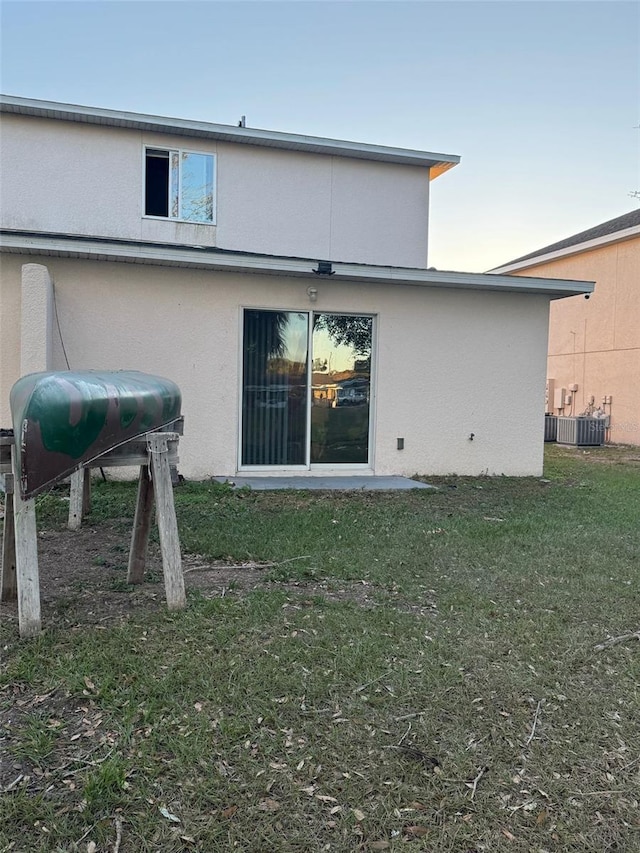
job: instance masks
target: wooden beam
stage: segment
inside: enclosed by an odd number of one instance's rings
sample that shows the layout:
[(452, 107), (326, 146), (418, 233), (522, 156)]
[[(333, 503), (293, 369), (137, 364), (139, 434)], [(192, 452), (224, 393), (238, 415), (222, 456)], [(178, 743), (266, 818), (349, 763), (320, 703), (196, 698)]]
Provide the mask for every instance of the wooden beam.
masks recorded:
[(92, 486), (91, 481), (91, 473), (90, 468), (86, 467), (82, 470), (84, 471), (83, 492), (82, 513), (83, 517), (89, 514), (91, 509), (91, 490)]
[(149, 535), (151, 526), (154, 496), (153, 483), (150, 477), (149, 466), (147, 464), (140, 467), (139, 480), (133, 530), (129, 558), (127, 582), (131, 584), (143, 583)]
[(71, 474), (69, 510), (68, 521), (68, 529), (75, 531), (80, 529), (82, 521), (84, 500), (83, 494), (84, 486), (84, 471), (81, 467)]
[(0, 600), (4, 601), (15, 600), (17, 596), (16, 571), (15, 535), (14, 520), (14, 498), (12, 490), (5, 492), (4, 508), (3, 531), (2, 568), (2, 580), (0, 590)]
[(156, 502), (157, 520), (162, 556), (167, 604), (169, 610), (177, 610), (186, 608), (186, 600), (178, 531), (171, 480), (169, 460), (169, 442), (178, 441), (178, 433), (152, 433), (147, 436)]
[(12, 448), (12, 463), (15, 487), (14, 494), (14, 520), (19, 629), (21, 637), (33, 637), (40, 633), (41, 623), (39, 578), (35, 500), (31, 499), (24, 501), (20, 494), (20, 481), (17, 460), (17, 454), (15, 444)]

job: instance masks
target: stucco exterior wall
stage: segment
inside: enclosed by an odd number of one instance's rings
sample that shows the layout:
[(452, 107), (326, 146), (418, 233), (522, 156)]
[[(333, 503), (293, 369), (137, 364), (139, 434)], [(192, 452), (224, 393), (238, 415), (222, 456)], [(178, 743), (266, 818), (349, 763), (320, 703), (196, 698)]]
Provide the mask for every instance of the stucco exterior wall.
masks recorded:
[[(548, 298), (540, 295), (486, 293), (393, 285), (373, 285), (317, 280), (318, 298), (313, 306), (309, 303), (307, 279), (234, 274), (120, 263), (29, 257), (30, 262), (46, 263), (54, 280), (60, 326), (71, 368), (137, 369), (166, 375), (179, 383), (184, 396), (185, 435), (181, 443), (181, 472), (192, 480), (214, 475), (233, 476), (237, 471), (242, 307), (370, 313), (375, 315), (375, 350), (372, 400), (374, 432), (372, 470), (378, 474), (477, 474), (540, 475), (542, 469), (543, 409)], [(5, 256), (3, 291), (13, 295), (25, 256)], [(59, 338), (54, 332), (54, 369), (65, 369)], [(11, 341), (2, 340), (2, 351), (11, 363)], [(8, 373), (17, 377), (18, 366), (14, 357)], [(405, 450), (397, 450), (397, 437), (405, 438)]]
[(640, 237), (530, 267), (517, 274), (572, 279), (595, 280), (596, 288), (589, 300), (578, 296), (551, 302), (547, 376), (555, 380), (555, 389), (577, 384), (573, 405), (565, 407), (562, 414), (577, 414), (585, 410), (591, 396), (595, 397), (595, 405), (603, 407), (603, 397), (610, 396), (613, 402), (605, 408), (611, 416), (610, 440), (615, 443), (640, 444)]
[[(2, 173), (1, 222), (5, 228), (210, 246), (226, 249), (327, 260), (413, 267), (427, 266), (429, 175), (425, 168), (282, 150), (154, 133), (13, 115), (2, 116)], [(183, 148), (217, 155), (216, 225), (200, 225), (143, 217), (143, 146)]]
[(52, 370), (53, 343), (52, 339), (53, 323), (53, 287), (49, 272), (46, 266), (35, 264), (26, 264), (22, 266), (21, 286), (21, 348), (20, 369), (22, 375), (37, 372)]
[(14, 264), (10, 263), (8, 270), (4, 262), (0, 267), (0, 428), (7, 428), (11, 426), (9, 399), (11, 387), (20, 376), (30, 373), (45, 371), (53, 369), (54, 300), (53, 285), (48, 268), (44, 265), (32, 263), (25, 257), (16, 272)]
[(20, 376), (21, 346), (20, 336), (21, 330), (21, 266), (25, 259), (16, 262), (16, 257), (0, 256), (0, 428), (8, 428), (12, 425), (9, 404), (9, 395), (11, 387)]

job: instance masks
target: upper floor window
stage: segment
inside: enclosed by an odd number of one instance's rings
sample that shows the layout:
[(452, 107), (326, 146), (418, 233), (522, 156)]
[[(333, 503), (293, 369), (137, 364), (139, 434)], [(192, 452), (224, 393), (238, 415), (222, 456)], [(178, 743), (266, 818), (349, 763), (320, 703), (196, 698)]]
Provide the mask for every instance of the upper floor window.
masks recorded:
[(145, 215), (199, 223), (214, 223), (214, 155), (189, 151), (146, 148), (145, 153)]

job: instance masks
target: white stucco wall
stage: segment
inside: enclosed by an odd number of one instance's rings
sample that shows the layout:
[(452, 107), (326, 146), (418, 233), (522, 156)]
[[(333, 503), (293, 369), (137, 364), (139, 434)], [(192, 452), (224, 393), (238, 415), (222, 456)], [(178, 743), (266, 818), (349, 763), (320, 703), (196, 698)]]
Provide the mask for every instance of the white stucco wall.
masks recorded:
[(49, 270), (44, 264), (30, 263), (27, 256), (2, 257), (0, 267), (0, 428), (11, 427), (9, 400), (10, 388), (21, 375), (54, 369), (54, 296), (53, 283)]
[[(427, 266), (429, 175), (425, 168), (226, 143), (154, 133), (14, 115), (2, 115), (0, 218), (4, 228), (180, 243), (270, 254), (410, 267)], [(197, 225), (143, 217), (143, 146), (191, 149), (217, 155), (216, 225)]]
[(256, 147), (220, 144), (218, 167), (219, 202), (217, 231), (219, 247), (237, 250), (250, 249), (259, 253), (309, 257), (314, 259), (426, 268), (429, 190), (428, 174), (425, 169), (337, 157), (260, 149)]
[[(378, 474), (480, 474), (539, 475), (542, 470), (543, 440), (543, 408), (549, 299), (536, 295), (485, 293), (392, 285), (364, 285), (322, 280), (314, 309), (376, 314), (376, 340), (373, 411), (374, 433), (373, 471)], [(61, 330), (72, 368), (138, 369), (165, 375), (180, 383), (184, 396), (185, 435), (181, 443), (181, 472), (190, 479), (237, 473), (242, 306), (309, 311), (308, 280), (52, 258), (30, 259), (48, 265), (54, 278)], [(5, 255), (3, 289), (12, 294), (24, 258)], [(54, 335), (54, 368), (65, 368), (60, 347)], [(396, 438), (405, 438), (405, 450), (396, 450)], [(4, 359), (12, 346), (2, 341)]]
[(140, 238), (141, 184), (142, 158), (139, 133), (122, 129), (113, 134), (101, 127), (10, 115), (1, 115), (2, 145), (0, 150), (2, 182), (0, 205), (2, 228)]
[(47, 266), (29, 263), (22, 266), (21, 294), (21, 346), (20, 369), (23, 374), (52, 370), (53, 346), (53, 318), (54, 314), (53, 293), (53, 285)]
[(21, 328), (21, 271), (22, 261), (16, 256), (0, 256), (0, 428), (8, 428), (12, 425), (9, 404), (9, 395), (11, 387), (20, 376), (21, 346), (20, 336)]

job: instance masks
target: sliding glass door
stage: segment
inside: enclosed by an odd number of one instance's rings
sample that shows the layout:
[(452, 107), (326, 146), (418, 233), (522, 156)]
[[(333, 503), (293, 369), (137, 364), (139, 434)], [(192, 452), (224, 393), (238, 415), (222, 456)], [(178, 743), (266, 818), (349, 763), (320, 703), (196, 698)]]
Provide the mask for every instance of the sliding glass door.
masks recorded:
[(373, 319), (368, 316), (262, 310), (244, 310), (241, 466), (306, 467), (318, 465), (366, 465), (369, 461), (369, 441), (372, 334)]
[(244, 347), (242, 437), (242, 466), (297, 466), (306, 464), (307, 452), (307, 427), (308, 317), (307, 313), (248, 310), (244, 312)]
[(369, 443), (370, 376), (372, 317), (318, 313), (313, 316), (312, 348), (313, 354), (311, 384), (311, 431), (310, 460), (312, 464), (368, 464)]

